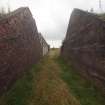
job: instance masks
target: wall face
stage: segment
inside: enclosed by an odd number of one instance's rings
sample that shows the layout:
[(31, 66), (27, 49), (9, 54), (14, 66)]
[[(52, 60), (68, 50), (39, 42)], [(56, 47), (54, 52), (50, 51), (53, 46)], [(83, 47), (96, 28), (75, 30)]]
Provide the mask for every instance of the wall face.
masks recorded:
[(102, 20), (98, 19), (98, 17), (90, 13), (85, 12), (77, 9), (75, 9), (72, 14), (71, 17), (68, 28), (66, 37), (63, 43), (61, 50), (61, 54), (65, 59), (70, 60), (71, 60), (75, 68), (83, 75), (95, 82), (97, 86), (102, 87), (100, 88), (105, 89), (105, 22)]
[(43, 56), (47, 55), (47, 54), (49, 51), (49, 46), (43, 38), (42, 39), (42, 46), (43, 52)]
[(42, 51), (41, 51), (43, 56), (46, 56), (44, 55), (48, 54), (50, 47), (47, 43), (43, 37), (41, 33), (37, 34), (39, 35), (39, 38)]
[(7, 90), (7, 88), (11, 86), (14, 81), (26, 70), (30, 68), (31, 65), (36, 63), (40, 58), (42, 56), (41, 53), (41, 49), (37, 28), (34, 20), (31, 14), (31, 13), (28, 8), (21, 8), (10, 14), (5, 18), (1, 20), (0, 21), (0, 93), (3, 91)]

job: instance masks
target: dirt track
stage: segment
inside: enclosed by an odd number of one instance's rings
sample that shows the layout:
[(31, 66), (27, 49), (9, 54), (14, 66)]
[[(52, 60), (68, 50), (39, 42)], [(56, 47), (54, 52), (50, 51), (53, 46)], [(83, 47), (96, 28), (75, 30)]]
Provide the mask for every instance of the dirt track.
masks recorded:
[(33, 93), (32, 100), (29, 101), (29, 105), (80, 105), (78, 101), (70, 94), (70, 90), (68, 88), (67, 84), (62, 80), (60, 76), (61, 70), (59, 65), (56, 61), (56, 59), (58, 51), (54, 50), (50, 51), (49, 55), (43, 59), (43, 60), (40, 64), (40, 69), (38, 73), (37, 72), (37, 76), (34, 83), (33, 84)]

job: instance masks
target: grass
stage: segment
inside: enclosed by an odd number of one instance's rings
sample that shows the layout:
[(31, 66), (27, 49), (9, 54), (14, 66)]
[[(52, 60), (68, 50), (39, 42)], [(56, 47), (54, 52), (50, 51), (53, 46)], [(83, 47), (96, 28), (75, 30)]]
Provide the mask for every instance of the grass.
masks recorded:
[(99, 18), (105, 21), (105, 13), (100, 13), (102, 14), (97, 14)]
[(57, 60), (58, 61), (60, 66), (61, 66), (62, 70), (61, 76), (63, 80), (67, 83), (73, 95), (79, 100), (80, 100), (81, 105), (105, 105), (105, 96), (102, 95), (100, 91), (99, 93), (99, 90), (96, 88), (95, 87), (90, 81), (86, 80), (80, 76), (80, 74), (75, 71), (72, 66), (73, 65), (70, 65), (66, 64), (64, 60), (62, 60), (64, 59), (59, 57)]
[(33, 90), (34, 96), (33, 94), (32, 100), (31, 100), (29, 105), (80, 105), (78, 101), (78, 100), (73, 96), (72, 95), (69, 91), (68, 87), (65, 83), (60, 76), (61, 69), (60, 68), (59, 64), (56, 62), (55, 61), (59, 51), (57, 50), (59, 49), (52, 49), (49, 54), (49, 55), (45, 57), (41, 63), (39, 73), (38, 71), (37, 76), (35, 84), (33, 84)]
[(29, 105), (27, 103), (29, 102), (26, 100), (29, 100), (33, 93), (32, 94), (33, 90), (32, 92), (33, 77), (35, 77), (35, 75), (38, 69), (35, 64), (30, 71), (26, 71), (23, 76), (23, 77), (16, 81), (17, 82), (13, 85), (12, 89), (11, 89), (5, 94), (0, 98), (0, 105)]
[(32, 69), (24, 73), (23, 77), (16, 81), (16, 82), (12, 88), (0, 98), (0, 105), (81, 105), (105, 105), (105, 96), (103, 96), (99, 90), (95, 88), (95, 86), (89, 81), (84, 79), (73, 69), (72, 65), (68, 65), (61, 57), (57, 57), (59, 56), (59, 49), (54, 49), (50, 52), (49, 56), (44, 57), (39, 64), (33, 66)]

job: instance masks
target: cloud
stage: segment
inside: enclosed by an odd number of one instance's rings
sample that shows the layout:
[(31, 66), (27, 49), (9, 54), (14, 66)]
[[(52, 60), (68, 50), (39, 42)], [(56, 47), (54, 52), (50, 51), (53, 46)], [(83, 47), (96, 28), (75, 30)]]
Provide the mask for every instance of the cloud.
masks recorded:
[[(71, 11), (72, 13), (73, 8), (78, 8), (86, 10), (91, 10), (89, 9), (94, 8), (95, 11), (99, 11), (99, 6), (98, 8), (99, 2), (99, 0), (0, 0), (0, 6), (5, 6), (9, 4), (10, 5), (12, 10), (13, 10), (19, 7), (24, 6), (28, 6), (32, 12), (34, 18), (35, 18), (38, 29), (43, 35), (47, 41), (53, 40), (58, 41), (56, 40), (63, 40), (66, 34), (68, 24), (70, 17)], [(105, 1), (103, 0), (102, 0), (102, 4), (103, 10), (105, 9), (104, 4), (105, 6)], [(61, 41), (59, 41), (60, 44)]]

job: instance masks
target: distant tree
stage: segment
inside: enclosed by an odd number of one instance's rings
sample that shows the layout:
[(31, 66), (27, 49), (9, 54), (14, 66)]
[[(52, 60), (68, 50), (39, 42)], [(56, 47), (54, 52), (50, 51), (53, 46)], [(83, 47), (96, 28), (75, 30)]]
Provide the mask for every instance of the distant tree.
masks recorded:
[(9, 1), (8, 3), (7, 6), (8, 4), (7, 12), (10, 13), (11, 11), (11, 7), (10, 9)]
[(0, 7), (0, 18), (4, 18), (3, 17), (6, 13), (6, 11), (4, 7)]
[(94, 11), (93, 7), (92, 9), (91, 7), (90, 12), (93, 13)]
[(8, 13), (12, 12), (11, 11), (10, 6), (8, 4), (7, 12), (4, 7), (0, 7), (0, 18), (1, 18)]
[(0, 17), (2, 17), (5, 13), (5, 11), (3, 7), (1, 8), (0, 9)]
[(1, 14), (4, 15), (6, 13), (4, 8), (2, 6), (1, 10)]
[(10, 6), (8, 6), (8, 13), (12, 12), (11, 11)]

